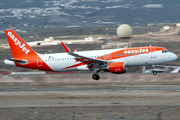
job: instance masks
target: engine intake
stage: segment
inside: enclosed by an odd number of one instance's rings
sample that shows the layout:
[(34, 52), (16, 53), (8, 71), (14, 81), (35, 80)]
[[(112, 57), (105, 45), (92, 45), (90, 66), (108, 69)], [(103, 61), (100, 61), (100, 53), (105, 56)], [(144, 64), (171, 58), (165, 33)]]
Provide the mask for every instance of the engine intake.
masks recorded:
[(124, 62), (115, 62), (113, 63), (108, 63), (107, 70), (108, 68), (109, 72), (117, 74), (126, 73), (126, 70)]

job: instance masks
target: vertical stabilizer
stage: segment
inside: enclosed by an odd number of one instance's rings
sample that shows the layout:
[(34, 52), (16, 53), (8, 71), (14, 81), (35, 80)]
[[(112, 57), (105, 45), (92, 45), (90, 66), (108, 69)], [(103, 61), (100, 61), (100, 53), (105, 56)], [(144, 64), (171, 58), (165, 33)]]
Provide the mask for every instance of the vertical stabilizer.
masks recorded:
[(35, 51), (19, 36), (14, 30), (5, 30), (5, 33), (10, 46), (11, 51), (14, 59), (18, 58), (22, 58), (20, 57), (24, 56), (37, 55)]

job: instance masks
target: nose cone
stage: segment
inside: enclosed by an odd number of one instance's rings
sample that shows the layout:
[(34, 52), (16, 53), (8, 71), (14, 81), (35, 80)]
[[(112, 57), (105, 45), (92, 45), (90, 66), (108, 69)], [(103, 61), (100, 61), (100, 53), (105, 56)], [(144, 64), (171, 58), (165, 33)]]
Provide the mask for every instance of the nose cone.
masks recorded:
[(174, 62), (177, 58), (178, 58), (176, 54), (172, 53), (172, 57), (171, 57)]

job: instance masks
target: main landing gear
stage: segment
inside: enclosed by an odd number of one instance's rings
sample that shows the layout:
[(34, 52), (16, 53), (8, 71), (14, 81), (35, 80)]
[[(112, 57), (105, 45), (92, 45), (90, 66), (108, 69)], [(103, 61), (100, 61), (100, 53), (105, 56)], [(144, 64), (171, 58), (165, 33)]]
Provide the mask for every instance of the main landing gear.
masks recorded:
[(99, 80), (100, 78), (101, 77), (97, 74), (93, 74), (92, 77), (94, 80)]
[(95, 66), (93, 69), (94, 69), (94, 75), (93, 73), (92, 78), (95, 80), (99, 80), (100, 79), (100, 75), (99, 77), (98, 72), (102, 71), (101, 70), (101, 68)]

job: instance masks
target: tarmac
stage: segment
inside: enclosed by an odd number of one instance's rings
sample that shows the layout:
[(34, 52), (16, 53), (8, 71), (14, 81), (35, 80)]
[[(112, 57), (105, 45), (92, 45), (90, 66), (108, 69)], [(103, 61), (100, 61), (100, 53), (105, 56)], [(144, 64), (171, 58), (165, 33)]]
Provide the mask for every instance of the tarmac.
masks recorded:
[(180, 118), (178, 113), (180, 112), (180, 74), (159, 74), (155, 76), (151, 74), (126, 74), (122, 75), (108, 74), (101, 74), (101, 79), (98, 81), (92, 80), (90, 73), (84, 74), (65, 74), (33, 75), (0, 75), (0, 119), (3, 120), (53, 120), (94, 120), (98, 119), (109, 120), (123, 120), (121, 119), (130, 120), (156, 120), (162, 119), (173, 120), (177, 120)]

